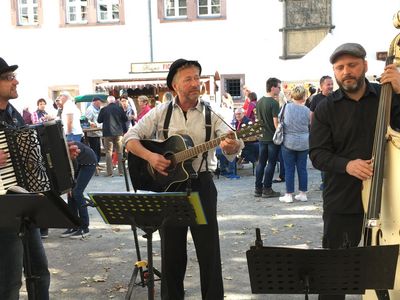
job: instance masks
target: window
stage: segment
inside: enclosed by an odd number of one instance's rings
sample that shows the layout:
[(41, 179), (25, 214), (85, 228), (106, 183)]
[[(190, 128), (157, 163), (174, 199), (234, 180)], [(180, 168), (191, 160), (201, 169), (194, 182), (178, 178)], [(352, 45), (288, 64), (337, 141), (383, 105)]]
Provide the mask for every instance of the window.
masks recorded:
[(119, 0), (98, 0), (97, 5), (97, 12), (98, 22), (118, 22), (119, 20), (119, 11), (120, 9), (119, 4)]
[(221, 85), (220, 92), (222, 96), (225, 93), (229, 93), (231, 96), (234, 102), (234, 106), (237, 107), (241, 106), (244, 98), (244, 96), (242, 93), (242, 88), (245, 83), (245, 74), (221, 74)]
[(100, 25), (118, 24), (120, 25), (125, 23), (124, 10), (124, 0), (64, 0), (60, 0), (61, 22), (61, 26), (69, 25), (74, 26)]
[(236, 78), (238, 79), (226, 79), (224, 82), (225, 87), (225, 91), (231, 95), (233, 99), (236, 99), (241, 97), (241, 83), (240, 78)]
[(83, 24), (87, 23), (88, 19), (87, 18), (87, 0), (68, 0), (66, 3), (66, 11), (67, 23), (76, 24)]
[(187, 17), (187, 1), (185, 0), (166, 0), (165, 3), (165, 16), (168, 18), (176, 18)]
[(194, 21), (198, 20), (204, 21), (210, 19), (226, 19), (226, 4), (227, 0), (157, 0), (158, 10), (158, 16), (161, 22), (184, 21)]
[(219, 16), (221, 12), (221, 9), (220, 0), (198, 0), (198, 15), (201, 16)]
[(18, 0), (17, 3), (17, 15), (18, 17), (17, 24), (22, 26), (33, 25), (38, 25), (39, 23), (39, 11), (38, 0)]

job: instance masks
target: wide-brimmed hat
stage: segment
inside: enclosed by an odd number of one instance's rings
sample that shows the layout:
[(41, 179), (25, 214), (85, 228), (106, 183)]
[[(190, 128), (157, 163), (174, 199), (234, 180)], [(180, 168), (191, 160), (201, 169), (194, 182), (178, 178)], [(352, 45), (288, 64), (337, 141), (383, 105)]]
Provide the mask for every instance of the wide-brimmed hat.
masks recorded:
[(6, 61), (2, 58), (0, 56), (0, 75), (8, 72), (12, 72), (16, 70), (18, 67), (18, 65), (13, 65), (9, 66)]
[(172, 83), (173, 79), (179, 68), (180, 68), (185, 65), (192, 65), (198, 67), (200, 72), (199, 72), (201, 75), (202, 68), (199, 62), (198, 61), (182, 59), (183, 58), (179, 59), (178, 59), (172, 63), (169, 69), (169, 72), (167, 76), (167, 85), (169, 88), (169, 89), (173, 91)]
[(360, 44), (356, 43), (345, 43), (336, 48), (330, 57), (330, 61), (333, 65), (336, 62), (337, 58), (345, 54), (352, 55), (352, 56), (360, 58), (365, 59), (366, 55), (366, 51), (365, 50)]

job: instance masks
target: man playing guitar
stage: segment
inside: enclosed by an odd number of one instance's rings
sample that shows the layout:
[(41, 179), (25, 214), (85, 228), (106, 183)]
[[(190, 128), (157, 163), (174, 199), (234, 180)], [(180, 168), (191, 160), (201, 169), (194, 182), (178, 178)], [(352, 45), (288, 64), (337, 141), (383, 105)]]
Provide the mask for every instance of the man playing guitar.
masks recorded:
[[(140, 140), (155, 137), (160, 140), (165, 140), (167, 136), (177, 134), (190, 136), (195, 146), (208, 140), (228, 134), (221, 141), (219, 145), (229, 160), (233, 159), (243, 147), (243, 141), (234, 139), (234, 134), (229, 133), (229, 129), (217, 115), (209, 114), (211, 126), (208, 126), (206, 110), (210, 109), (200, 99), (200, 85), (201, 65), (196, 61), (177, 59), (170, 67), (167, 79), (167, 86), (178, 95), (171, 102), (163, 103), (154, 108), (147, 114), (132, 128), (128, 131), (124, 138), (127, 150), (144, 160), (157, 172), (165, 176), (174, 171), (169, 168), (172, 163), (170, 159), (159, 153), (153, 152), (144, 147)], [(199, 192), (203, 208), (208, 224), (204, 225), (190, 226), (200, 268), (202, 299), (211, 299), (216, 300), (224, 298), (221, 265), (218, 226), (216, 213), (217, 207), (217, 191), (212, 178), (212, 172), (216, 167), (217, 163), (214, 151), (208, 151), (208, 155), (199, 155), (191, 161), (191, 165), (196, 172), (196, 177), (190, 176), (190, 185), (192, 190)], [(161, 292), (162, 299), (184, 299), (184, 288), (183, 284), (187, 261), (187, 227), (174, 227), (164, 226), (161, 230), (162, 256), (162, 269)], [(186, 184), (180, 184), (178, 191), (186, 191)], [(165, 129), (165, 121), (169, 117), (168, 125)], [(206, 127), (212, 127), (207, 135)], [(172, 112), (168, 114), (168, 106)]]

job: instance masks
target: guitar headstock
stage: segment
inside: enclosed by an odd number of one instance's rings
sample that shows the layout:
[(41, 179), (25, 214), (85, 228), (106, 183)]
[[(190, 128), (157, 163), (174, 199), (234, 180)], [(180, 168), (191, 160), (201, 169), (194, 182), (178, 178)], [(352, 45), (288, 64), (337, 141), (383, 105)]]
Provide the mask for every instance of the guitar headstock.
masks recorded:
[(237, 131), (237, 136), (238, 138), (242, 138), (243, 140), (247, 140), (252, 137), (257, 137), (262, 136), (262, 126), (261, 122), (256, 121), (255, 123), (249, 122), (247, 125), (245, 124), (242, 125), (240, 130)]

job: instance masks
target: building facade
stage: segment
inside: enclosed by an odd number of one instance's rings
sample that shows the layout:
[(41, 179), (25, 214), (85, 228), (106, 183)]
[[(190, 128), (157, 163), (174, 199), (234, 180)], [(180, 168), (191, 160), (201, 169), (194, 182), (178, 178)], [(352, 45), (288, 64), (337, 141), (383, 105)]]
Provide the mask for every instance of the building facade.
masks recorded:
[(98, 92), (118, 94), (130, 88), (134, 90), (135, 95), (144, 94), (160, 99), (167, 90), (165, 80), (170, 62), (178, 58), (196, 59), (203, 65), (202, 81), (204, 90), (212, 101), (219, 101), (222, 93), (229, 92), (236, 101), (242, 101), (242, 86), (246, 84), (261, 97), (265, 92), (265, 80), (273, 75), (285, 82), (317, 82), (322, 75), (332, 75), (328, 59), (334, 48), (343, 42), (359, 42), (366, 48), (370, 65), (369, 75), (378, 75), (384, 64), (376, 59), (376, 54), (387, 49), (391, 40), (398, 32), (392, 25), (392, 17), (400, 8), (400, 0), (382, 0), (376, 1), (350, 0), (132, 0), (4, 0), (0, 2), (0, 30), (2, 38), (0, 55), (9, 63), (19, 65), (18, 73), (20, 99), (14, 102), (18, 108), (25, 106), (35, 107), (36, 100), (42, 97), (51, 100), (62, 90), (68, 90), (74, 95)]

